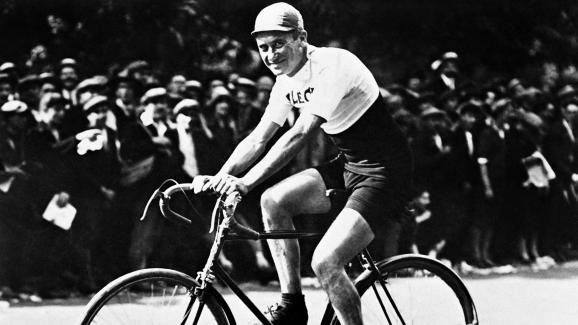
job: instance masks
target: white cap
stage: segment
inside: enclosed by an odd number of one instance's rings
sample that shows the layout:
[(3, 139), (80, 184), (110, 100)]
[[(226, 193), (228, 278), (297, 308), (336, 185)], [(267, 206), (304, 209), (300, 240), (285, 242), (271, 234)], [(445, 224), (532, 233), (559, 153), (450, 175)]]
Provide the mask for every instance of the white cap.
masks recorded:
[(267, 31), (289, 31), (301, 29), (304, 29), (304, 25), (302, 15), (295, 7), (283, 2), (279, 2), (268, 6), (261, 10), (256, 18), (253, 32), (250, 34), (254, 36), (257, 33)]
[(178, 115), (183, 109), (188, 108), (200, 108), (200, 104), (197, 100), (193, 99), (183, 99), (174, 107), (173, 112), (174, 115)]
[(141, 99), (141, 103), (144, 104), (148, 104), (149, 101), (154, 98), (163, 97), (167, 95), (167, 92), (165, 88), (161, 87), (154, 87), (156, 88), (152, 88), (145, 92)]
[(17, 100), (12, 100), (5, 103), (1, 106), (0, 111), (6, 113), (21, 113), (27, 111), (28, 107), (27, 104), (21, 101)]

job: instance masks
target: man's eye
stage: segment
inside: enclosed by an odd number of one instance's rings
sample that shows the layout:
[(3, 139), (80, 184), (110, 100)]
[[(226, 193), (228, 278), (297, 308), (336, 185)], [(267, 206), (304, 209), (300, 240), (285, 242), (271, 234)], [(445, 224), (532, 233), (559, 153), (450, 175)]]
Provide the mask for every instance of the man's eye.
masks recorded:
[(275, 42), (273, 45), (274, 48), (277, 49), (278, 49), (284, 46), (284, 42)]

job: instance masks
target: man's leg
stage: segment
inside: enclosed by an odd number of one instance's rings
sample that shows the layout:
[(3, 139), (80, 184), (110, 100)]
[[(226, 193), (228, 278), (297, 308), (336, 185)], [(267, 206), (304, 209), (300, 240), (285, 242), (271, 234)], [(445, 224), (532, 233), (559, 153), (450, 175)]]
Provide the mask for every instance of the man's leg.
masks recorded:
[(349, 261), (373, 240), (374, 234), (369, 225), (357, 211), (346, 207), (334, 221), (318, 245), (313, 255), (312, 262), (312, 267), (326, 293), (342, 325), (362, 324), (360, 298), (354, 285), (345, 272), (344, 267)]
[[(315, 169), (307, 169), (280, 182), (264, 192), (261, 199), (261, 203), (264, 225), (266, 230), (295, 230), (292, 217), (301, 214), (317, 214), (330, 212), (331, 204), (330, 199), (325, 195), (326, 187), (320, 173)], [(300, 261), (300, 252), (298, 240), (294, 239), (284, 239), (282, 240), (268, 240), (274, 262), (279, 278), (282, 293), (295, 294), (301, 294)]]

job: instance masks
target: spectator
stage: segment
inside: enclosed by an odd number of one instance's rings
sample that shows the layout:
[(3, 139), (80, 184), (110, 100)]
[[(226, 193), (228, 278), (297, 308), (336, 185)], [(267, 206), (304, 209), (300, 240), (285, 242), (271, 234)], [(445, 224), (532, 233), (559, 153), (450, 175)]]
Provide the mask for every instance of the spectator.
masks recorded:
[(77, 86), (79, 77), (78, 75), (77, 68), (78, 65), (75, 59), (69, 58), (65, 58), (60, 61), (60, 68), (58, 77), (62, 86), (62, 93), (65, 99), (75, 104), (74, 100), (75, 100), (74, 90)]
[(31, 176), (31, 165), (25, 159), (23, 146), (26, 132), (32, 123), (32, 118), (25, 103), (18, 101), (11, 101), (3, 104), (0, 108), (0, 118), (2, 122), (0, 126), (0, 208), (2, 212), (0, 219), (0, 264), (4, 267), (0, 268), (0, 293), (13, 298), (15, 295), (14, 290), (20, 289), (25, 271), (30, 271), (23, 268), (24, 257), (23, 244), (28, 238), (28, 228), (32, 214), (32, 207), (29, 202), (33, 194), (29, 181)]
[(15, 83), (14, 81), (9, 75), (4, 73), (0, 73), (0, 105), (2, 105), (8, 101), (14, 99), (14, 94), (16, 90), (15, 87)]
[(236, 79), (235, 84), (234, 96), (236, 101), (237, 113), (237, 122), (239, 134), (239, 141), (252, 131), (257, 125), (263, 115), (263, 111), (259, 110), (253, 103), (256, 97), (257, 90), (255, 82), (247, 78), (241, 77)]
[(203, 87), (201, 82), (197, 80), (187, 80), (185, 84), (186, 94), (186, 98), (194, 99), (198, 101), (199, 103), (203, 103), (204, 101), (203, 91)]
[(173, 76), (167, 86), (167, 98), (169, 109), (173, 109), (179, 101), (180, 102), (186, 95), (186, 78), (182, 75), (176, 75)]

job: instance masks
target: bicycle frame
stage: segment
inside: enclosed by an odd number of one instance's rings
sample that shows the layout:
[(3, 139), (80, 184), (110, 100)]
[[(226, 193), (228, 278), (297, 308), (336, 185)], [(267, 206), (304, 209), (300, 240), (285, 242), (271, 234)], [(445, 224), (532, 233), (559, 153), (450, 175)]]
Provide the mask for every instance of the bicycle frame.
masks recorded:
[[(190, 302), (183, 318), (183, 325), (188, 318), (195, 300), (199, 297), (200, 305), (195, 316), (194, 325), (200, 316), (203, 306), (203, 296), (207, 287), (217, 278), (228, 287), (263, 324), (272, 325), (265, 316), (253, 302), (240, 288), (237, 284), (218, 262), (218, 257), (223, 247), (225, 241), (236, 240), (296, 239), (305, 239), (321, 237), (322, 233), (302, 232), (292, 230), (284, 231), (257, 232), (253, 229), (242, 226), (235, 221), (234, 216), (236, 206), (240, 199), (239, 194), (223, 197), (218, 200), (213, 211), (210, 233), (216, 230), (210, 253), (202, 272), (198, 272), (196, 280), (201, 284), (192, 291)], [(365, 270), (379, 274), (377, 266), (366, 248), (358, 254), (358, 261)], [(170, 205), (164, 204), (164, 200), (170, 200), (169, 195), (161, 194), (160, 206), (162, 214), (167, 217), (171, 216), (180, 221), (186, 219), (170, 209)], [(404, 325), (405, 323), (385, 284), (385, 280), (380, 278), (381, 286), (385, 292), (398, 317)], [(387, 319), (391, 323), (389, 316), (386, 311), (384, 303), (378, 294), (375, 285), (372, 286), (381, 307)], [(329, 304), (325, 312), (326, 316), (331, 307)]]

